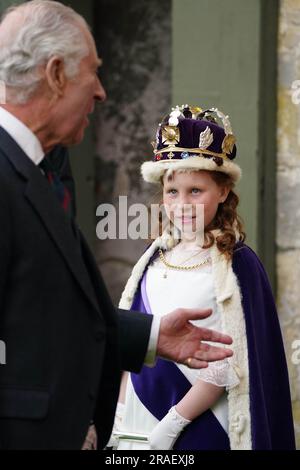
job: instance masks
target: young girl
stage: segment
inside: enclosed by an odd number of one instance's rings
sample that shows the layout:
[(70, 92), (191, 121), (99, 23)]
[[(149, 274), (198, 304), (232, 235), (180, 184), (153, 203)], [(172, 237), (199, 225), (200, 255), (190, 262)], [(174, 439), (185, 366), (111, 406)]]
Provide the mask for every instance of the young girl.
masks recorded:
[[(174, 109), (159, 125), (154, 149), (155, 161), (142, 164), (142, 175), (147, 182), (162, 183), (164, 203), (170, 226), (153, 243), (136, 264), (122, 296), (120, 307), (162, 315), (176, 308), (211, 308), (214, 313), (200, 324), (224, 332), (233, 338), (233, 357), (210, 364), (206, 369), (192, 370), (188, 364), (181, 365), (158, 359), (154, 368), (144, 367), (140, 374), (124, 374), (115, 423), (113, 437), (119, 437), (118, 449), (224, 450), (229, 449), (293, 449), (295, 445), (287, 369), (281, 335), (274, 302), (265, 271), (255, 253), (244, 243), (245, 235), (237, 212), (238, 198), (234, 191), (234, 186), (241, 176), (241, 170), (235, 162), (236, 146), (228, 117), (216, 109), (204, 111), (197, 107), (183, 106)], [(200, 204), (204, 206), (204, 243), (199, 244), (201, 224), (195, 215)], [(190, 214), (185, 214), (185, 204), (192, 208)]]

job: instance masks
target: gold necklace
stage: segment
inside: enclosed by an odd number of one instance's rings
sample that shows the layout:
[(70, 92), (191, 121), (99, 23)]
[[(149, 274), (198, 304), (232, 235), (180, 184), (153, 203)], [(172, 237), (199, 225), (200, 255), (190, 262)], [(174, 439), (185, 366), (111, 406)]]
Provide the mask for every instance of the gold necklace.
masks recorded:
[[(184, 271), (188, 271), (197, 269), (204, 265), (209, 263), (211, 260), (211, 258), (210, 257), (199, 263), (191, 266), (186, 266), (174, 265), (168, 262), (165, 257), (162, 250), (160, 248), (159, 253), (160, 259), (167, 268), (172, 269)], [(166, 278), (167, 278), (167, 272), (166, 272), (163, 277)]]
[(188, 261), (198, 255), (202, 252), (202, 250), (198, 250), (197, 252), (187, 258), (187, 259), (180, 261), (179, 265), (181, 266)]

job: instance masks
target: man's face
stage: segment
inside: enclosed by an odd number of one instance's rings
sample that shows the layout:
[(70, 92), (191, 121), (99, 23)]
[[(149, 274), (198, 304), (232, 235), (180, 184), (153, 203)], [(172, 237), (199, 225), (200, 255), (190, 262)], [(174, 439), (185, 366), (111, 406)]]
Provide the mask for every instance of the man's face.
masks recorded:
[(94, 111), (95, 100), (104, 101), (106, 97), (105, 91), (98, 77), (98, 69), (102, 62), (98, 57), (94, 41), (90, 33), (86, 32), (90, 53), (81, 61), (78, 75), (73, 79), (68, 81), (64, 90), (63, 96), (58, 100), (53, 111), (52, 124), (55, 128), (54, 132), (59, 138), (59, 142), (65, 146), (75, 145), (81, 142), (84, 136), (84, 132), (89, 123), (88, 115)]

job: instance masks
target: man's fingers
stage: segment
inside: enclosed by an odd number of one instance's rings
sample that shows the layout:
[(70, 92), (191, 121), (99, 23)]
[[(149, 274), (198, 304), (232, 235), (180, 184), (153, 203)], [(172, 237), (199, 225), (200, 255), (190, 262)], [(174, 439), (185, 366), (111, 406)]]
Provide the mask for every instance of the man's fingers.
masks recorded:
[(209, 341), (221, 343), (226, 344), (232, 344), (232, 338), (228, 335), (223, 334), (213, 330), (211, 330), (204, 328), (199, 328), (199, 337), (201, 337), (201, 340), (205, 341)]
[(192, 357), (194, 358), (188, 358), (188, 361), (187, 359), (186, 364), (189, 368), (194, 369), (207, 368), (209, 364), (205, 361), (197, 359), (198, 358)]
[[(219, 342), (225, 344), (232, 344), (232, 339), (230, 336), (220, 333), (216, 331), (203, 328), (198, 328), (199, 332), (199, 338), (201, 335), (201, 339), (205, 341)], [(212, 314), (212, 309), (182, 309), (182, 316), (184, 316), (187, 321), (200, 319), (204, 319), (208, 317)]]
[(181, 309), (181, 316), (184, 316), (187, 321), (192, 320), (203, 319), (209, 317), (212, 313), (212, 309)]
[(233, 355), (232, 354), (232, 349), (222, 348), (218, 346), (214, 346), (207, 343), (201, 343), (199, 348), (200, 348), (201, 351), (206, 352), (214, 352), (227, 351), (229, 356)]
[(215, 347), (207, 345), (205, 345), (209, 347), (204, 349), (206, 350), (200, 350), (195, 353), (195, 358), (201, 361), (216, 361), (224, 359), (233, 355), (233, 351), (229, 349)]

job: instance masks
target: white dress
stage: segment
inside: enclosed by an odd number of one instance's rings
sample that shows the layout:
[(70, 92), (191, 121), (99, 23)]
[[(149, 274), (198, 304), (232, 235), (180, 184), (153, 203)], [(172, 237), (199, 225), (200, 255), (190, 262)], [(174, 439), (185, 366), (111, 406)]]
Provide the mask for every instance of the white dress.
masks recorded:
[[(205, 319), (192, 322), (202, 327), (222, 331), (221, 321), (216, 302), (211, 265), (209, 261), (209, 249), (203, 250), (199, 253), (200, 247), (182, 250), (179, 243), (172, 251), (167, 253), (166, 258), (170, 264), (191, 266), (208, 259), (208, 264), (204, 264), (199, 268), (189, 271), (183, 271), (168, 269), (158, 257), (147, 270), (146, 290), (152, 314), (161, 316), (178, 308), (210, 308), (214, 311), (211, 316)], [(126, 393), (125, 411), (122, 423), (121, 430), (124, 434), (133, 433), (148, 435), (159, 421), (144, 407), (135, 392), (129, 374)], [(211, 363), (207, 369), (193, 370), (184, 365), (176, 364), (181, 371), (192, 385), (199, 379), (221, 386), (228, 387), (236, 386), (238, 379), (233, 369), (227, 360), (215, 362)], [(225, 392), (211, 410), (227, 433), (228, 431), (228, 416), (227, 393)], [(133, 442), (121, 440), (117, 450), (136, 449), (150, 449), (146, 443)]]

